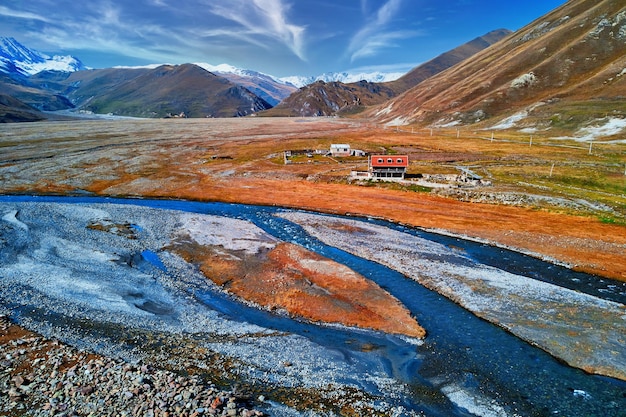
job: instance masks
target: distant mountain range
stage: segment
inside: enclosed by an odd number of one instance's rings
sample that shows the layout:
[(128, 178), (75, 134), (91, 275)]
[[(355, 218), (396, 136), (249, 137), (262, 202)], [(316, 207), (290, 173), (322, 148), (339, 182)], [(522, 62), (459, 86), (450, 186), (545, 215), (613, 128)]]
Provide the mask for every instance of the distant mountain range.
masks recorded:
[[(296, 87), (305, 81), (294, 78), (281, 79), (249, 70), (204, 64), (164, 65), (140, 68), (115, 68), (88, 70), (73, 57), (49, 57), (21, 46), (13, 39), (0, 39), (0, 121), (36, 120), (51, 117), (38, 111), (70, 109), (117, 115), (148, 117), (229, 117), (256, 114), (263, 116), (349, 116), (355, 113), (374, 122), (390, 125), (414, 125), (436, 127), (467, 126), (477, 129), (515, 129), (529, 132), (549, 130), (558, 134), (584, 138), (584, 132), (597, 132), (623, 141), (626, 114), (626, 4), (613, 0), (570, 0), (562, 6), (513, 33), (503, 29), (486, 34), (439, 56), (394, 80), (381, 82), (365, 80), (348, 83), (327, 79)], [(343, 74), (347, 81), (351, 74)]]
[[(75, 57), (58, 55), (50, 56), (26, 47), (13, 38), (0, 38), (0, 85), (2, 92), (14, 100), (5, 100), (5, 106), (18, 100), (23, 105), (30, 106), (35, 119), (45, 119), (45, 115), (35, 112), (78, 109), (85, 113), (102, 113), (122, 116), (155, 117), (185, 116), (190, 117), (221, 117), (244, 116), (271, 108), (293, 93), (308, 80), (321, 79), (345, 79), (367, 77), (378, 80), (390, 76), (380, 73), (360, 74), (356, 75), (347, 73), (327, 74), (317, 77), (288, 77), (283, 79), (251, 70), (240, 69), (226, 64), (216, 66), (204, 63), (178, 65), (153, 65), (142, 67), (117, 67), (105, 69), (88, 69)], [(6, 117), (7, 120), (22, 119), (24, 108), (15, 109), (19, 117)]]
[(328, 83), (336, 82), (349, 83), (355, 83), (361, 81), (373, 82), (378, 83), (393, 81), (403, 76), (406, 72), (383, 72), (376, 71), (372, 72), (329, 72), (313, 77), (293, 76), (285, 77), (281, 77), (280, 80), (299, 88), (321, 81)]

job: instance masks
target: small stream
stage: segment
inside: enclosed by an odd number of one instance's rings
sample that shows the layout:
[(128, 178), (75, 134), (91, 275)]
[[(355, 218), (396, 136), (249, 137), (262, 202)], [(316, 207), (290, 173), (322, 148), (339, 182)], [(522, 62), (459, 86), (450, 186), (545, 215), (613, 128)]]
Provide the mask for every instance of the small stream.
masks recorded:
[[(196, 290), (195, 297), (209, 308), (230, 319), (301, 336), (331, 351), (352, 364), (355, 373), (344, 376), (346, 383), (359, 383), (371, 367), (383, 367), (389, 375), (408, 386), (408, 390), (389, 401), (415, 413), (431, 416), (626, 416), (626, 382), (590, 375), (566, 365), (498, 327), (479, 318), (442, 296), (388, 268), (324, 244), (309, 235), (300, 226), (273, 215), (285, 209), (244, 205), (160, 200), (134, 200), (82, 197), (18, 197), (0, 197), (0, 202), (110, 203), (134, 205), (232, 217), (250, 221), (281, 240), (296, 243), (347, 266), (374, 281), (401, 301), (427, 330), (428, 335), (423, 344), (417, 345), (401, 338), (374, 332), (315, 325), (279, 316), (243, 305), (222, 294), (206, 290)], [(363, 220), (398, 229), (463, 251), (476, 261), (517, 274), (545, 281), (626, 305), (626, 284), (573, 271), (521, 254), (483, 244), (431, 233), (378, 220)], [(165, 268), (155, 252), (146, 251), (142, 256), (159, 270)], [(373, 386), (362, 386), (373, 394), (382, 394)]]

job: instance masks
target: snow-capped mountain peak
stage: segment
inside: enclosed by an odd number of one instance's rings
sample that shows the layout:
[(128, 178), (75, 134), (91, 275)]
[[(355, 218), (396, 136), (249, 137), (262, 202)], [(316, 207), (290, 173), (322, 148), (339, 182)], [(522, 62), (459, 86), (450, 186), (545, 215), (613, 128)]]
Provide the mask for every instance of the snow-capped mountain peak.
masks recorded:
[(300, 88), (317, 81), (332, 82), (336, 81), (346, 83), (352, 83), (364, 80), (370, 82), (384, 82), (393, 81), (399, 78), (405, 74), (404, 72), (393, 72), (389, 73), (379, 72), (357, 72), (353, 73), (349, 72), (329, 72), (316, 76), (311, 77), (293, 76), (283, 77), (279, 79), (284, 82)]
[(35, 50), (25, 47), (12, 37), (0, 37), (0, 71), (8, 73), (14, 73), (26, 76), (35, 74), (42, 71), (49, 70), (71, 72), (86, 69), (80, 60), (72, 56), (62, 56), (60, 55), (50, 56)]
[(210, 72), (222, 75), (234, 75), (242, 77), (251, 77), (271, 79), (276, 82), (290, 86), (300, 88), (317, 81), (332, 82), (337, 81), (345, 83), (349, 83), (358, 82), (363, 80), (371, 82), (384, 82), (393, 81), (406, 74), (402, 72), (330, 72), (315, 76), (308, 77), (302, 76), (297, 76), (277, 77), (267, 74), (251, 70), (238, 68), (228, 64), (213, 65), (206, 63), (196, 63), (195, 65), (199, 66)]

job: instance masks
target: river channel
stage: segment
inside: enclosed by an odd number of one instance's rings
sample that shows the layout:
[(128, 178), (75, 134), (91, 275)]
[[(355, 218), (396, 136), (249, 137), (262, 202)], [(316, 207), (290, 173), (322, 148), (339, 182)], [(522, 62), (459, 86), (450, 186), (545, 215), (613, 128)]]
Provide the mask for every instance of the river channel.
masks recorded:
[[(92, 205), (119, 205), (221, 216), (249, 221), (280, 240), (295, 243), (345, 265), (375, 282), (402, 302), (429, 333), (422, 343), (376, 332), (312, 324), (257, 309), (239, 302), (210, 286), (195, 285), (193, 291), (196, 308), (210, 310), (226, 320), (295, 336), (312, 349), (312, 355), (324, 355), (324, 361), (337, 364), (337, 375), (333, 375), (332, 382), (354, 386), (374, 396), (380, 396), (398, 412), (394, 415), (464, 416), (626, 416), (626, 383), (615, 379), (593, 375), (571, 367), (499, 327), (480, 318), (441, 295), (391, 269), (323, 243), (309, 234), (300, 226), (276, 214), (290, 211), (282, 208), (229, 204), (163, 200), (147, 200), (77, 197), (1, 196), (0, 204), (35, 203), (74, 204), (82, 207)], [(488, 245), (372, 219), (357, 219), (366, 223), (398, 230), (459, 250), (475, 261), (501, 270), (550, 283), (618, 303), (626, 304), (626, 284), (581, 273), (525, 255)], [(144, 252), (143, 259), (156, 271), (167, 273), (168, 263), (159, 256), (158, 247)], [(33, 322), (37, 317), (13, 305), (12, 316), (18, 323)], [(311, 366), (311, 378), (324, 379), (328, 371), (324, 364)], [(377, 384), (373, 374), (393, 380), (400, 389)], [(266, 410), (271, 415), (290, 415), (278, 403)], [(280, 384), (281, 374), (264, 376)], [(232, 345), (225, 354), (237, 355), (237, 347)], [(5, 303), (9, 295), (4, 294), (0, 299)]]

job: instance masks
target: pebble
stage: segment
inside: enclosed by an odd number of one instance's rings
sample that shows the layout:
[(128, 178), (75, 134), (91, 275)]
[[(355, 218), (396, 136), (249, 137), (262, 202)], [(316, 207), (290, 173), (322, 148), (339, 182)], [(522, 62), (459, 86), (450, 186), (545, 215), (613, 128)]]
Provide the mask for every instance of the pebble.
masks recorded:
[[(101, 357), (94, 358), (86, 353), (54, 341), (47, 341), (40, 338), (14, 340), (0, 344), (0, 356), (11, 360), (12, 368), (0, 368), (0, 415), (22, 415), (26, 409), (29, 416), (38, 417), (58, 415), (69, 416), (75, 415), (94, 416), (160, 416), (164, 417), (217, 415), (240, 416), (265, 416), (261, 411), (246, 408), (244, 399), (231, 392), (222, 392), (196, 375), (184, 376), (143, 364), (135, 365), (116, 359)], [(10, 322), (3, 315), (0, 319), (0, 327), (9, 328)], [(59, 364), (72, 364), (72, 367), (63, 367)]]

